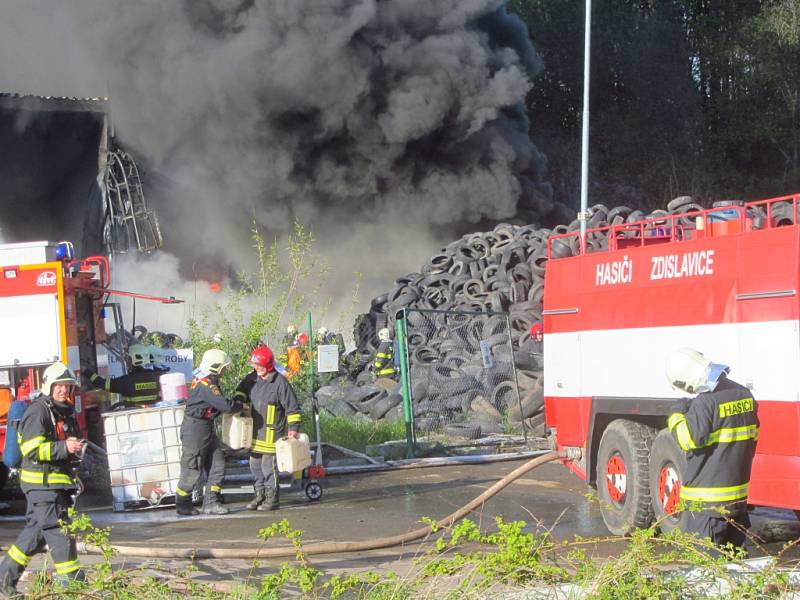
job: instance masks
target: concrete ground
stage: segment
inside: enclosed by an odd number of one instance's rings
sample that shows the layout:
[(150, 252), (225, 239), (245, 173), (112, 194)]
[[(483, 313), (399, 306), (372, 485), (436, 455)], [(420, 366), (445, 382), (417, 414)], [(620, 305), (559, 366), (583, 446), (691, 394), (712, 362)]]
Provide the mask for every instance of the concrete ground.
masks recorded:
[[(320, 502), (309, 502), (301, 492), (282, 493), (281, 510), (274, 512), (251, 512), (243, 509), (252, 492), (246, 488), (226, 489), (225, 494), (231, 513), (226, 516), (176, 517), (174, 509), (162, 508), (120, 513), (96, 505), (97, 498), (82, 497), (79, 503), (98, 527), (112, 526), (111, 540), (113, 544), (164, 548), (179, 547), (259, 548), (258, 530), (285, 518), (296, 529), (303, 531), (303, 542), (353, 541), (403, 533), (420, 527), (422, 518), (442, 519), (472, 499), (524, 461), (477, 465), (465, 465), (334, 476), (324, 480), (324, 494)], [(494, 529), (494, 516), (501, 516), (506, 520), (524, 520), (532, 527), (549, 529), (557, 540), (566, 540), (575, 536), (603, 538), (607, 536), (597, 504), (586, 500), (586, 485), (560, 464), (546, 464), (515, 481), (471, 517), (485, 529)], [(414, 560), (431, 548), (431, 541), (376, 551), (309, 557), (312, 565), (330, 574), (369, 570), (391, 571), (405, 577), (414, 571)], [(250, 560), (202, 560), (195, 563), (197, 578), (210, 581), (224, 581), (272, 572), (288, 558), (262, 562), (255, 571)], [(767, 549), (780, 547), (781, 540), (798, 538), (798, 524), (792, 512), (760, 509), (752, 513), (754, 532), (767, 531), (774, 541)], [(0, 514), (0, 543), (5, 550), (23, 526), (24, 501), (10, 499), (10, 507)], [(158, 564), (172, 570), (186, 568), (188, 561), (151, 561), (147, 559), (116, 557), (115, 562), (126, 566)], [(597, 544), (592, 551), (600, 557), (616, 554), (624, 542), (616, 540)], [(286, 540), (269, 540), (264, 546), (287, 545)], [(41, 564), (41, 557), (32, 562), (34, 569)], [(84, 562), (93, 562), (96, 557), (83, 557)]]

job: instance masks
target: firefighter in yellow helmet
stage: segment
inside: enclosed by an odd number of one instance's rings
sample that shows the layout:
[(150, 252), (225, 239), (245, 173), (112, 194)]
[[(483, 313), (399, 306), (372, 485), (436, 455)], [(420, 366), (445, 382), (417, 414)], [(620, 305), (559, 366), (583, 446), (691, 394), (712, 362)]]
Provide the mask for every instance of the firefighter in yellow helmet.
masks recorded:
[(176, 492), (176, 510), (178, 515), (183, 516), (198, 514), (192, 505), (192, 492), (200, 477), (202, 471), (208, 471), (203, 510), (205, 514), (226, 514), (230, 511), (222, 505), (221, 486), (224, 475), (225, 463), (224, 456), (219, 446), (214, 426), (214, 419), (222, 412), (240, 412), (243, 408), (242, 404), (225, 397), (219, 387), (219, 378), (224, 370), (230, 363), (229, 357), (223, 350), (211, 349), (204, 353), (191, 383), (180, 434), (182, 443), (181, 470)]
[(27, 500), (26, 524), (0, 565), (0, 595), (11, 597), (16, 596), (16, 584), (35, 553), (42, 551), (47, 546), (52, 557), (57, 577), (65, 585), (69, 579), (84, 579), (84, 574), (80, 568), (74, 539), (67, 537), (61, 528), (61, 522), (69, 522), (68, 511), (73, 505), (73, 494), (81, 487), (75, 472), (84, 443), (77, 437), (79, 430), (75, 420), (73, 391), (77, 384), (75, 376), (62, 362), (55, 362), (43, 372), (42, 395), (33, 400), (24, 413), (18, 428), (18, 439), (22, 456), (20, 475), (20, 486)]
[(692, 509), (685, 516), (685, 531), (710, 539), (720, 547), (728, 543), (741, 547), (745, 540), (745, 532), (750, 523), (747, 511), (747, 500), (751, 470), (759, 429), (757, 405), (750, 390), (728, 378), (729, 366), (714, 363), (697, 350), (682, 348), (669, 353), (666, 363), (666, 373), (670, 384), (677, 389), (696, 396), (692, 399), (685, 398), (674, 404), (670, 411), (668, 426), (678, 445), (686, 454), (687, 467), (680, 490), (680, 499)]
[(141, 407), (149, 407), (159, 401), (160, 395), (159, 377), (165, 371), (147, 369), (146, 367), (153, 364), (153, 348), (138, 344), (130, 346), (127, 356), (129, 371), (126, 375), (114, 378), (104, 378), (92, 371), (87, 371), (88, 379), (93, 387), (103, 389), (108, 392), (120, 394), (125, 401)]

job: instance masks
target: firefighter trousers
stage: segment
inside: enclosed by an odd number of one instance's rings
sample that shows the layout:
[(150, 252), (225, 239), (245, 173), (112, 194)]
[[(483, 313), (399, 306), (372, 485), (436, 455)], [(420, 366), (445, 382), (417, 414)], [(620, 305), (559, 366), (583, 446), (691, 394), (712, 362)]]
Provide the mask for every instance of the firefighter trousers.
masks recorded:
[(702, 538), (709, 538), (716, 546), (721, 547), (729, 543), (735, 547), (742, 547), (746, 540), (746, 532), (750, 525), (750, 520), (747, 511), (727, 518), (717, 514), (701, 511), (688, 514), (688, 519), (686, 529), (686, 533), (693, 533)]
[(249, 462), (251, 472), (254, 478), (254, 486), (256, 490), (265, 490), (270, 497), (278, 494), (278, 481), (276, 459), (275, 454), (267, 453), (262, 454), (258, 453), (252, 453)]
[(219, 493), (223, 482), (225, 467), (225, 460), (217, 440), (212, 421), (185, 417), (181, 429), (182, 454), (181, 459), (181, 468), (177, 492), (181, 496), (190, 496), (203, 472), (207, 472), (206, 493), (214, 492)]
[(44, 550), (46, 544), (50, 551), (57, 576), (75, 576), (80, 569), (75, 541), (62, 532), (59, 520), (68, 523), (68, 510), (72, 505), (72, 499), (69, 490), (56, 489), (52, 490), (29, 490), (25, 492), (27, 502), (26, 525), (8, 551), (0, 567), (0, 587), (15, 587), (20, 577), (32, 558), (36, 553)]

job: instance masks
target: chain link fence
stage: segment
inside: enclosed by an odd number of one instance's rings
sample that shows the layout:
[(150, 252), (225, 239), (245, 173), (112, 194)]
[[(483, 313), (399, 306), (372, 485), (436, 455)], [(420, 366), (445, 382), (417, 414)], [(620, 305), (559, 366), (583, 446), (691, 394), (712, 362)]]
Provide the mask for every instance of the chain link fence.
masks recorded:
[(406, 309), (406, 346), (415, 430), (418, 435), (442, 434), (446, 436), (470, 439), (497, 433), (526, 434), (518, 385), (508, 316), (503, 313)]

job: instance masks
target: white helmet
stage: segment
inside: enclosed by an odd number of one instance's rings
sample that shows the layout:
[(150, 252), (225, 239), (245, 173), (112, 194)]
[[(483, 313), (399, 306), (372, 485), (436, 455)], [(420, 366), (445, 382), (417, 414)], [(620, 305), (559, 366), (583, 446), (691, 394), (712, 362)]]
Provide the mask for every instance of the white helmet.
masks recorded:
[(139, 366), (146, 366), (153, 363), (152, 351), (151, 347), (140, 344), (136, 344), (129, 347), (128, 354), (134, 367)]
[(41, 388), (42, 394), (51, 395), (53, 384), (65, 384), (74, 386), (78, 385), (77, 379), (73, 372), (62, 362), (55, 362), (44, 370)]
[(720, 364), (714, 363), (698, 351), (688, 348), (681, 348), (672, 352), (667, 356), (665, 370), (669, 382), (673, 387), (691, 394), (696, 394), (714, 390), (721, 375), (729, 373), (730, 367)]
[(390, 341), (391, 337), (390, 330), (387, 328), (382, 328), (378, 333), (378, 337), (380, 342), (386, 342)]
[(292, 336), (293, 336), (297, 333), (297, 329), (295, 325), (291, 324), (287, 326), (287, 335)]
[(220, 375), (224, 368), (230, 364), (230, 360), (227, 354), (223, 351), (219, 349), (208, 349), (203, 355), (198, 370), (211, 375)]
[(317, 334), (317, 339), (324, 339), (328, 334), (328, 329), (323, 326), (318, 329)]

